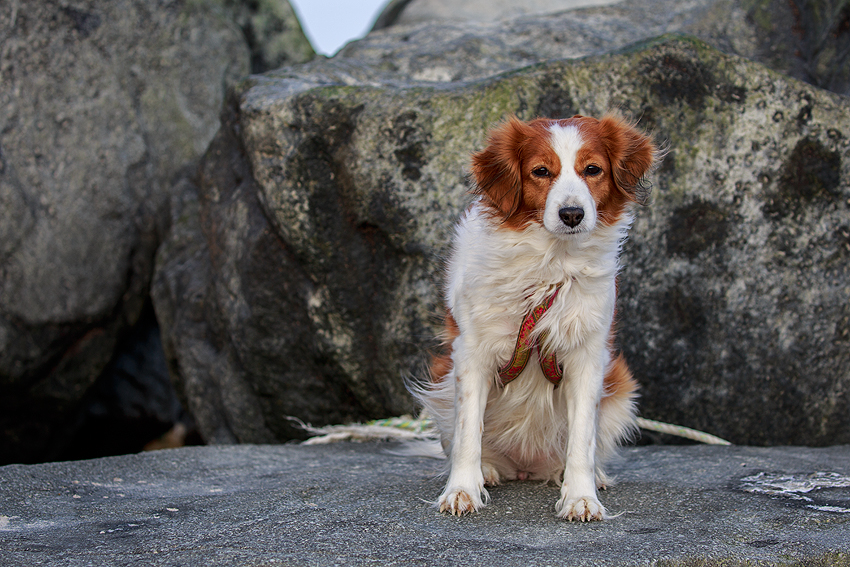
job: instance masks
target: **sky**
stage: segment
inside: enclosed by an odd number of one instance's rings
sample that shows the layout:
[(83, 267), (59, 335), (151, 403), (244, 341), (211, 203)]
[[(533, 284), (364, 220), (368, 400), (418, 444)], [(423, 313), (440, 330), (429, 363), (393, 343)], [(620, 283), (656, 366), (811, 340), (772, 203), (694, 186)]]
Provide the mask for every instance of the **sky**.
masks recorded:
[(364, 36), (371, 28), (374, 21), (389, 0), (289, 0), (297, 15), (304, 31), (317, 53), (331, 56), (349, 41)]

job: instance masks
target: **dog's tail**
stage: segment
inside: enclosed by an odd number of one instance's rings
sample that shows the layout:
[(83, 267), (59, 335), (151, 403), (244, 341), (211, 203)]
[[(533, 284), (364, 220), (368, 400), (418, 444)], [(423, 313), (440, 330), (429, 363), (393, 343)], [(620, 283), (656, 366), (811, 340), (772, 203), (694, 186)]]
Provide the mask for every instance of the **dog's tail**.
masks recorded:
[(405, 457), (422, 457), (443, 460), (447, 458), (445, 453), (438, 439), (434, 439), (422, 440), (406, 441), (386, 452), (395, 455)]

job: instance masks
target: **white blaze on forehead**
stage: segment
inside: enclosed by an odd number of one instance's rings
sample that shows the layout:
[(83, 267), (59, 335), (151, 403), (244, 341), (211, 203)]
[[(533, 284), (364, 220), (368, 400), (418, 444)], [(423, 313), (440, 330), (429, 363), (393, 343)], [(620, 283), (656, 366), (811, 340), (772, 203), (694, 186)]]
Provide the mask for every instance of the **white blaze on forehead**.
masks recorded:
[[(596, 205), (586, 183), (576, 171), (577, 154), (582, 146), (583, 140), (579, 129), (572, 125), (564, 126), (557, 124), (550, 127), (552, 148), (561, 162), (560, 173), (550, 188), (543, 215), (543, 226), (555, 235), (567, 235), (588, 232), (596, 227)], [(583, 219), (577, 226), (569, 227), (561, 220), (560, 211), (566, 207), (577, 207), (582, 209), (584, 214)]]
[(577, 127), (572, 125), (567, 126), (563, 126), (559, 124), (555, 124), (550, 127), (551, 137), (551, 142), (553, 149), (558, 156), (561, 162), (561, 176), (568, 171), (575, 171), (576, 156), (583, 143), (582, 137)]

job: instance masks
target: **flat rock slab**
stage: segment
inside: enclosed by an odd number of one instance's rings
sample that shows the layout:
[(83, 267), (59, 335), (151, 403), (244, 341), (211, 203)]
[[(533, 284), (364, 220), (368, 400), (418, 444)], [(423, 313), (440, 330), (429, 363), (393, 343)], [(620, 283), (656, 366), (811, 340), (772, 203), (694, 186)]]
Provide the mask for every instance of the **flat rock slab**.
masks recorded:
[(850, 447), (813, 448), (781, 447), (651, 446), (625, 449), (623, 459), (613, 470), (620, 482), (602, 495), (602, 501), (616, 517), (601, 523), (582, 524), (559, 521), (552, 512), (558, 489), (533, 482), (513, 482), (491, 489), (492, 503), (480, 513), (460, 518), (441, 515), (429, 504), (441, 491), (440, 460), (386, 454), (390, 444), (340, 444), (323, 446), (255, 445), (197, 447), (83, 461), (0, 467), (0, 546), (3, 565), (181, 565), (457, 565), (702, 565), (775, 564), (850, 565)]

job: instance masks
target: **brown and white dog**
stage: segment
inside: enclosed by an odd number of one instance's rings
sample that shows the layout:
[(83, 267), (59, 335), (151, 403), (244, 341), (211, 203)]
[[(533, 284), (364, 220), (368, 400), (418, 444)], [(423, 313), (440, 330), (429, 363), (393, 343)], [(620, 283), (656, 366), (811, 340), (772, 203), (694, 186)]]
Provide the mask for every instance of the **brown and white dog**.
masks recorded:
[(646, 201), (648, 192), (641, 183), (659, 156), (651, 140), (620, 119), (575, 116), (564, 120), (537, 119), (525, 124), (513, 117), (490, 133), (487, 147), (471, 157), (476, 198), (457, 225), (445, 286), (447, 353), (433, 359), (431, 382), (416, 392), (422, 404), (435, 421), (451, 465), (447, 485), (438, 502), (441, 511), (459, 515), (480, 509), (489, 498), (486, 487), (505, 480), (532, 479), (562, 481), (556, 514), (569, 520), (601, 520), (607, 515), (596, 494), (608, 481), (602, 466), (634, 427), (636, 384), (623, 358), (612, 354), (613, 330), (619, 253), (631, 222), (630, 205)]

